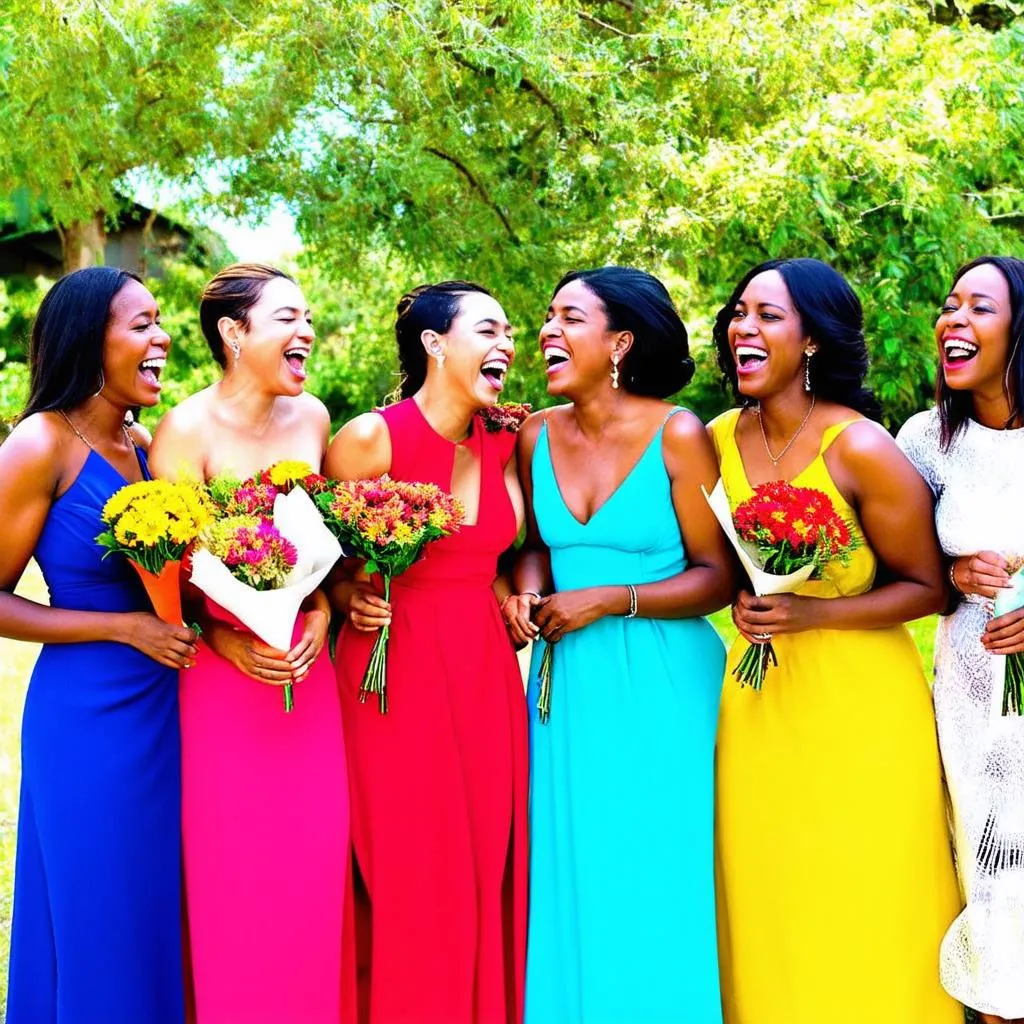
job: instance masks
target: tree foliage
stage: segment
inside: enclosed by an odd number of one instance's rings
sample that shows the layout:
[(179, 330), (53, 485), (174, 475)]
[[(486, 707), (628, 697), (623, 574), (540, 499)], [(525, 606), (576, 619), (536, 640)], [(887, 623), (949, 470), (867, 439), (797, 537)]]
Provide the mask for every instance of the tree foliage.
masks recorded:
[[(771, 256), (818, 255), (849, 276), (864, 300), (875, 383), (893, 425), (928, 401), (935, 365), (930, 322), (956, 265), (985, 251), (1020, 252), (1024, 207), (1020, 174), (1024, 139), (1024, 33), (1015, 4), (846, 0), (466, 0), (168, 0), (48, 2), (9, 0), (20, 45), (0, 42), (0, 113), (11, 125), (0, 147), (0, 189), (22, 184), (66, 220), (108, 207), (130, 168), (145, 168), (188, 184), (213, 167), (217, 174), (196, 193), (228, 214), (255, 215), (282, 197), (295, 212), (306, 249), (303, 272), (317, 313), (329, 323), (318, 373), (337, 417), (378, 400), (394, 378), (390, 328), (395, 298), (410, 285), (444, 277), (474, 277), (497, 292), (519, 330), (520, 356), (511, 387), (536, 403), (545, 399), (534, 339), (555, 280), (569, 268), (615, 262), (644, 266), (668, 280), (697, 342), (707, 342), (713, 312), (748, 266)], [(724, 404), (707, 346), (698, 346), (698, 376), (682, 399), (708, 415)], [(37, 51), (20, 46), (26, 31)]]

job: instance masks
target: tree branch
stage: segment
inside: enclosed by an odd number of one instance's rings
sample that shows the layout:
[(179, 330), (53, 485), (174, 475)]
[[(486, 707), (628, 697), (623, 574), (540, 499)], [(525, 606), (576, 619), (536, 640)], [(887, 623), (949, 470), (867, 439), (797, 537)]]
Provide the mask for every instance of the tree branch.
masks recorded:
[(518, 246), (521, 242), (504, 212), (491, 198), (481, 183), (466, 166), (459, 159), (433, 147), (425, 147), (424, 151), (450, 164), (458, 170), (491, 210), (496, 214), (501, 221), (512, 243)]
[(597, 27), (626, 39), (634, 39), (639, 37), (636, 34), (628, 33), (581, 10), (574, 11), (580, 19), (590, 23)]

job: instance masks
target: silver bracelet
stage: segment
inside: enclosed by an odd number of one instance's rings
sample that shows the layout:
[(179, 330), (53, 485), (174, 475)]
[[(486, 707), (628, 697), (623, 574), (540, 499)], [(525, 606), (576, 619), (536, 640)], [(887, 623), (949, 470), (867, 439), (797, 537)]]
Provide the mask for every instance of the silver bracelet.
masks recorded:
[(542, 595), (535, 591), (528, 590), (520, 592), (520, 596), (534, 596), (538, 601), (542, 599)]
[(629, 609), (624, 618), (630, 619), (636, 617), (638, 609), (638, 599), (636, 587), (631, 584), (626, 584), (629, 597)]

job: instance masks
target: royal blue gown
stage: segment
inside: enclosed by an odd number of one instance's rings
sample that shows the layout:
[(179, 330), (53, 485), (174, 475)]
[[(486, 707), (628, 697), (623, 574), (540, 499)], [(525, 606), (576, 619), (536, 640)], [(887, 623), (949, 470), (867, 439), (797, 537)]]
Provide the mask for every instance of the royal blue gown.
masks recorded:
[[(180, 748), (176, 673), (129, 646), (107, 641), (43, 646), (29, 684), (22, 726), (22, 769), (7, 1017), (6, 1024), (180, 1024), (184, 1020), (181, 927)], [(107, 498), (127, 481), (97, 453), (91, 451), (74, 483), (52, 506), (35, 551), (55, 607), (121, 613), (149, 609), (147, 598), (131, 567), (117, 554), (106, 558), (94, 538), (103, 530), (100, 513)]]
[[(551, 714), (547, 725), (537, 719), (538, 667), (544, 644), (536, 644), (528, 696), (531, 720), (530, 893), (525, 1014), (527, 1024), (607, 1024), (721, 1023), (716, 929), (713, 854), (713, 760), (718, 707), (725, 660), (724, 645), (707, 620), (606, 617), (564, 636), (554, 647)], [(658, 581), (684, 571), (686, 560), (662, 454), (661, 429), (623, 483), (584, 526), (564, 503), (551, 465), (546, 424), (541, 428), (532, 462), (534, 510), (542, 538), (549, 547), (555, 590)]]

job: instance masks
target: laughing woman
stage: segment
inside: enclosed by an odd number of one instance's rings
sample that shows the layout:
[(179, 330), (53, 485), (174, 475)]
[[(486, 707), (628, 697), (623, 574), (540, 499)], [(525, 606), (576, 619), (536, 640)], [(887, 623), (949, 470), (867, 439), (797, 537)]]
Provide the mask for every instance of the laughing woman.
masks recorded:
[[(403, 373), (402, 401), (350, 421), (332, 442), (324, 472), (341, 480), (389, 474), (393, 479), (430, 482), (462, 499), (467, 517), (459, 533), (432, 544), (426, 557), (393, 581), (391, 607), (366, 583), (341, 582), (334, 594), (337, 605), (347, 616), (336, 658), (352, 781), (354, 851), (359, 878), (356, 904), (360, 978), (360, 1019), (376, 1024), (419, 1021), (452, 1024), (513, 1024), (521, 1019), (526, 907), (526, 719), (521, 676), (496, 600), (498, 557), (514, 543), (524, 510), (514, 460), (514, 433), (489, 431), (481, 414), (496, 403), (515, 349), (503, 307), (481, 287), (460, 280), (417, 288), (400, 300), (395, 331)], [(359, 688), (377, 630), (390, 621), (388, 668), (389, 710), (381, 714), (375, 701), (360, 703)]]
[[(43, 300), (32, 332), (30, 397), (24, 415), (0, 450), (0, 515), (5, 535), (0, 550), (0, 635), (43, 645), (27, 692), (22, 731), (22, 772), (7, 1015), (7, 1024), (85, 1024), (183, 1024), (184, 1014), (181, 943), (180, 776), (177, 672), (196, 657), (192, 631), (161, 622), (152, 613), (137, 577), (121, 556), (108, 557), (94, 539), (103, 529), (101, 510), (114, 491), (148, 476), (144, 432), (125, 423), (129, 408), (156, 405), (160, 389), (154, 368), (164, 363), (169, 343), (152, 296), (133, 274), (106, 267), (79, 270), (58, 281)], [(37, 558), (50, 592), (48, 607), (12, 593), (31, 556)]]
[(818, 260), (796, 259), (765, 262), (746, 274), (718, 315), (714, 330), (720, 364), (743, 404), (709, 426), (720, 456), (723, 482), (733, 508), (762, 483), (781, 480), (825, 492), (859, 543), (846, 565), (834, 564), (795, 594), (759, 598), (743, 591), (733, 609), (739, 632), (728, 663), (733, 669), (749, 643), (770, 634), (778, 658), (759, 691), (743, 687), (727, 673), (718, 738), (716, 807), (720, 947), (726, 1024), (960, 1024), (961, 1011), (938, 984), (939, 941), (958, 903), (946, 828), (940, 769), (928, 688), (914, 643), (902, 623), (935, 611), (944, 600), (942, 573), (926, 486), (875, 419), (879, 406), (863, 385), (867, 364), (860, 302), (840, 274)]
[[(196, 614), (204, 630), (195, 666), (181, 675), (183, 834), (185, 881), (198, 1024), (267, 1024), (291, 1020), (305, 1024), (336, 1024), (342, 1017), (342, 929), (349, 833), (347, 781), (339, 704), (325, 644), (328, 615), (326, 597), (315, 591), (304, 605), (288, 653), (267, 647), (212, 602), (203, 602)], [(169, 478), (183, 473), (204, 480), (226, 472), (242, 479), (280, 460), (297, 460), (319, 469), (328, 440), (329, 420), (323, 404), (304, 392), (305, 365), (315, 339), (309, 311), (297, 283), (277, 269), (257, 264), (240, 264), (223, 269), (205, 287), (200, 305), (202, 331), (224, 375), (216, 384), (184, 400), (162, 419), (153, 441), (153, 471)], [(285, 715), (279, 685), (295, 682), (295, 707)]]
[(1024, 410), (1024, 262), (1014, 258), (982, 257), (958, 270), (935, 327), (941, 365), (936, 408), (910, 418), (896, 439), (936, 495), (936, 523), (956, 601), (952, 613), (940, 620), (936, 642), (934, 701), (942, 755), (952, 803), (957, 864), (967, 904), (942, 944), (941, 977), (947, 990), (990, 1022), (1024, 1018), (1024, 718), (999, 716), (1006, 655), (1024, 652), (1024, 610), (992, 619), (989, 604), (1009, 582), (1009, 573), (1024, 564)]
[(685, 328), (662, 283), (638, 269), (608, 267), (568, 274), (556, 287), (539, 340), (548, 365), (548, 393), (571, 401), (529, 419), (520, 436), (521, 478), (532, 504), (526, 543), (516, 574), (519, 593), (503, 604), (515, 637), (522, 641), (539, 634), (554, 647), (550, 719), (543, 725), (537, 715), (538, 683), (531, 678), (531, 889), (526, 1005), (528, 1023), (626, 1021), (644, 1024), (673, 1020), (710, 1024), (722, 1021), (716, 952), (713, 858), (713, 750), (725, 652), (720, 639), (703, 616), (723, 606), (734, 593), (731, 560), (721, 531), (700, 490), (718, 479), (714, 451), (698, 418), (663, 400), (686, 384), (693, 372)]

